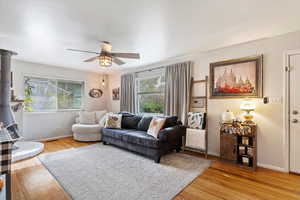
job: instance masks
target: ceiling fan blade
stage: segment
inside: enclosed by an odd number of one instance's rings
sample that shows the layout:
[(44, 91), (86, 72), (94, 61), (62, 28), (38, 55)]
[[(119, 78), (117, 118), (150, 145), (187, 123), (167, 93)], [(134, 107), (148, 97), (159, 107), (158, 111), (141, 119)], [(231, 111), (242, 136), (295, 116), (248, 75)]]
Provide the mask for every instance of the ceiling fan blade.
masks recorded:
[(74, 49), (67, 49), (68, 51), (72, 51), (84, 53), (90, 53), (97, 54), (101, 54), (99, 52), (89, 51), (82, 50)]
[(122, 65), (126, 63), (124, 62), (123, 61), (119, 59), (114, 57), (113, 60), (113, 62), (119, 65)]
[(93, 57), (86, 60), (83, 61), (85, 62), (91, 62), (96, 60), (100, 57), (98, 56), (94, 57)]
[(140, 57), (139, 53), (111, 53), (112, 56), (123, 58), (134, 59), (139, 59)]

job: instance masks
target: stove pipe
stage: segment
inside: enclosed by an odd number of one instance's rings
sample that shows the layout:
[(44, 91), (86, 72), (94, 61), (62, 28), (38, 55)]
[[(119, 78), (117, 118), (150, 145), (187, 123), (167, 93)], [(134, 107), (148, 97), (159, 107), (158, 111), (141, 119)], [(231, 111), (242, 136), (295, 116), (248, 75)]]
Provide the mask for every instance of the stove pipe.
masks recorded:
[(4, 122), (4, 126), (7, 126), (15, 123), (14, 115), (13, 114), (10, 106), (11, 94), (11, 66), (11, 56), (13, 55), (17, 55), (17, 53), (8, 50), (0, 49), (0, 58), (1, 62), (0, 75), (0, 122)]

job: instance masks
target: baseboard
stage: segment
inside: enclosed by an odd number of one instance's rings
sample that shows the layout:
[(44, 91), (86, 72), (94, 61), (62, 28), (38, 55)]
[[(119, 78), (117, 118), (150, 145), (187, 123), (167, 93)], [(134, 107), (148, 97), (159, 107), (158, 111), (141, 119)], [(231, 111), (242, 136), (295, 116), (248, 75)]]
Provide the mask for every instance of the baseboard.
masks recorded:
[(62, 135), (64, 136), (60, 136), (48, 138), (38, 139), (40, 140), (35, 140), (33, 141), (40, 142), (44, 142), (48, 141), (55, 140), (68, 137), (71, 137), (73, 135)]
[[(283, 168), (277, 166), (271, 165), (260, 163), (256, 164), (260, 167), (269, 169), (273, 170), (287, 173), (287, 171)], [(211, 155), (218, 157), (219, 157), (219, 154), (215, 152), (210, 152), (209, 150), (208, 154)]]
[[(219, 157), (219, 154), (217, 153), (208, 151), (207, 154), (209, 156)], [(186, 151), (197, 152), (195, 153), (206, 154), (204, 152), (194, 151), (191, 149), (185, 149)]]
[(260, 167), (269, 169), (282, 172), (287, 172), (285, 169), (280, 167), (266, 164), (258, 163), (257, 165)]
[(208, 155), (215, 156), (215, 157), (219, 157), (219, 154), (215, 152), (212, 152), (208, 151)]

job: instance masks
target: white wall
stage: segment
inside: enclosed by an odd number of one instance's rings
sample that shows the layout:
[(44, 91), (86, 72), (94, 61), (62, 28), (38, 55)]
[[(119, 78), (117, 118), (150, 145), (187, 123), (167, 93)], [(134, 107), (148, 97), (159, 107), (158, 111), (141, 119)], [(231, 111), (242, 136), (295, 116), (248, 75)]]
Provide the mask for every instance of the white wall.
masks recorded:
[[(24, 96), (24, 76), (29, 75), (41, 77), (80, 81), (85, 81), (85, 90), (84, 103), (81, 109), (88, 110), (100, 110), (107, 109), (107, 83), (105, 87), (102, 86), (102, 75), (96, 73), (69, 69), (58, 67), (32, 63), (15, 60), (12, 61), (12, 69), (14, 73), (14, 84), (15, 94), (18, 96)], [(40, 140), (71, 135), (71, 127), (74, 122), (76, 111), (63, 111), (59, 112), (33, 113), (23, 112), (22, 114), (18, 113), (17, 119), (21, 127), (22, 134), (25, 140)], [(88, 93), (91, 88), (101, 88), (104, 93), (102, 97), (98, 99), (95, 99), (88, 96)]]
[[(209, 63), (219, 61), (230, 59), (262, 54), (264, 55), (264, 75), (263, 79), (264, 89), (264, 95), (270, 98), (271, 102), (268, 104), (263, 104), (261, 100), (257, 100), (257, 107), (254, 120), (258, 123), (258, 162), (260, 166), (281, 170), (284, 168), (284, 149), (283, 114), (284, 110), (283, 101), (284, 74), (283, 57), (283, 53), (287, 50), (300, 48), (300, 32), (296, 32), (280, 36), (228, 47), (207, 52), (196, 52), (192, 54), (180, 57), (145, 67), (143, 68), (151, 68), (161, 66), (186, 60), (192, 60), (195, 64), (193, 74), (195, 80), (202, 79), (209, 74)], [(237, 115), (241, 114), (239, 107), (241, 103), (241, 99), (231, 100), (233, 99), (214, 100), (210, 99), (208, 103), (208, 117), (209, 143), (208, 147), (211, 154), (219, 155), (219, 122), (221, 113), (227, 109), (231, 110)], [(114, 83), (118, 83), (119, 75), (110, 76)], [(115, 109), (120, 106), (114, 105)], [(137, 70), (141, 70), (143, 67)]]
[(108, 107), (111, 112), (119, 112), (120, 110), (120, 101), (118, 100), (113, 100), (112, 97), (112, 89), (120, 87), (120, 77), (121, 73), (114, 73), (114, 74), (109, 76), (108, 85), (109, 91), (109, 95), (108, 100), (109, 98)]

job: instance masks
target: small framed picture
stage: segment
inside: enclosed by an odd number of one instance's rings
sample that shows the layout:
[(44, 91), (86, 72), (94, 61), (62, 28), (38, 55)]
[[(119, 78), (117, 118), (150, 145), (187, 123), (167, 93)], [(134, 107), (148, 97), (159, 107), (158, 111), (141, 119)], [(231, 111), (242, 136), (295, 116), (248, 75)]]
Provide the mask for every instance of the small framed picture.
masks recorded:
[(249, 145), (249, 138), (247, 137), (242, 137), (242, 144), (247, 145)]
[(112, 97), (114, 101), (116, 100), (120, 100), (120, 88), (115, 88), (113, 89), (112, 90)]
[(239, 146), (239, 155), (245, 155), (246, 153), (246, 147), (244, 146)]
[(243, 165), (249, 165), (249, 158), (247, 157), (242, 157), (242, 161)]
[(253, 148), (252, 147), (248, 147), (247, 150), (247, 155), (253, 157), (254, 151), (253, 153)]

